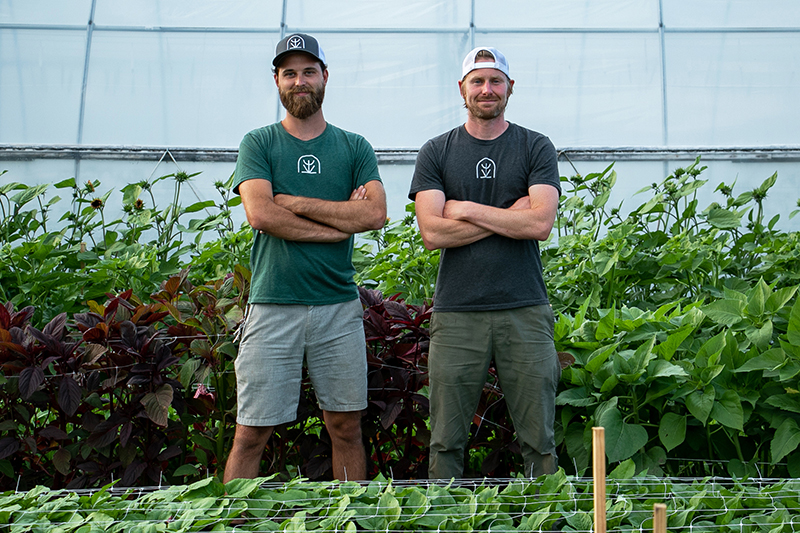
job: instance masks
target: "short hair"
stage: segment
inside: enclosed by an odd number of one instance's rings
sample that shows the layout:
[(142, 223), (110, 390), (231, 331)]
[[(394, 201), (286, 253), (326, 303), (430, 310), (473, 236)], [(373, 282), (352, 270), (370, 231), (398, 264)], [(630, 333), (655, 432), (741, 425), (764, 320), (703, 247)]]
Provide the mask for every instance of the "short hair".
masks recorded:
[(483, 49), (478, 52), (475, 57), (476, 60), (480, 58), (485, 59), (487, 59), (491, 61), (495, 61), (495, 58), (493, 54), (487, 50)]
[[(303, 52), (296, 52), (299, 53), (303, 53), (313, 58), (320, 66), (322, 72), (324, 73), (327, 69), (327, 65), (317, 58), (310, 54)], [(280, 64), (277, 66), (275, 66), (271, 69), (273, 74), (277, 75), (279, 72), (280, 67), (281, 69)], [(282, 59), (281, 64), (284, 63)]]

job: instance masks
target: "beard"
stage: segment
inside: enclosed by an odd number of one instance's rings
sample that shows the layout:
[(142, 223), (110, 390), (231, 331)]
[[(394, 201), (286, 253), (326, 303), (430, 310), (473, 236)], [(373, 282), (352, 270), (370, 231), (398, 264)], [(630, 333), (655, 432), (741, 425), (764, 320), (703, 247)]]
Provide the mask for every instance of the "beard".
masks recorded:
[[(309, 85), (294, 87), (286, 91), (278, 89), (281, 102), (289, 114), (299, 119), (305, 119), (316, 113), (320, 109), (324, 99), (325, 89), (324, 83), (317, 86)], [(308, 94), (301, 96), (296, 95), (300, 92), (307, 92)]]
[(472, 116), (479, 119), (486, 120), (491, 120), (501, 115), (507, 106), (508, 100), (507, 95), (495, 101), (495, 106), (487, 108), (480, 105), (483, 101), (465, 99), (464, 106)]

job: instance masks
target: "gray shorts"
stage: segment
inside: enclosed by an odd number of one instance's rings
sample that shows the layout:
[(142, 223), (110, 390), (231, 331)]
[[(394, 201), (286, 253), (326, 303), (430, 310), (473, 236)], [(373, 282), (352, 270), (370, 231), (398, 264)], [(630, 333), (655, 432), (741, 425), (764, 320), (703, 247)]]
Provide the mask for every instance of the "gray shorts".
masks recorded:
[(235, 366), (237, 385), (237, 424), (251, 426), (273, 426), (295, 420), (300, 397), (303, 362), (304, 358), (321, 409), (336, 412), (360, 411), (367, 407), (367, 371), (365, 337), (363, 326), (363, 311), (360, 301), (356, 299), (348, 302), (319, 306), (273, 304), (254, 304), (250, 305)]

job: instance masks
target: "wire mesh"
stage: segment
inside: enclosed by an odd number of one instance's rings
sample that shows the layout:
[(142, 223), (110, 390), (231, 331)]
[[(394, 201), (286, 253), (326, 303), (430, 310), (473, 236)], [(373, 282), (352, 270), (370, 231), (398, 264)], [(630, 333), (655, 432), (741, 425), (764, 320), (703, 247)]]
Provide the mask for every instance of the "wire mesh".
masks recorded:
[[(0, 531), (56, 530), (61, 531), (315, 531), (476, 531), (593, 531), (592, 479), (557, 474), (536, 480), (494, 478), (458, 480), (378, 480), (370, 482), (309, 482), (300, 480), (284, 483), (272, 481), (249, 483), (245, 480), (225, 486), (211, 479), (188, 486), (58, 491), (39, 488), (29, 492), (0, 494)], [(669, 531), (797, 531), (800, 527), (800, 480), (707, 478), (639, 478), (606, 481), (608, 531), (651, 531), (654, 502), (666, 504)]]

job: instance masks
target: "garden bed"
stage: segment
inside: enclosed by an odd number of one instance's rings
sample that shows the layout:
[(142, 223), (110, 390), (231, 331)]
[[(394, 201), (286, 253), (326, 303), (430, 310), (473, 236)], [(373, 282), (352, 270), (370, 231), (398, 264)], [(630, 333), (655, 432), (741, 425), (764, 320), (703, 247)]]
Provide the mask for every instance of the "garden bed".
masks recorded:
[[(39, 488), (23, 493), (8, 492), (0, 495), (0, 525), (0, 532), (45, 531), (81, 532), (216, 531), (372, 531), (376, 532), (417, 531), (459, 532), (476, 531), (593, 531), (593, 480), (567, 476), (562, 472), (533, 481), (520, 479), (485, 479), (443, 483), (376, 480), (366, 483), (316, 483), (301, 479), (282, 484), (267, 479), (230, 481), (226, 486), (211, 478), (187, 486), (147, 487), (126, 490), (109, 487), (97, 490), (57, 491)], [(672, 532), (784, 532), (800, 530), (800, 480), (754, 479), (750, 480), (632, 477), (634, 463), (628, 460), (611, 473), (607, 482), (607, 527), (609, 531), (652, 531), (654, 503), (667, 504), (667, 529)]]

